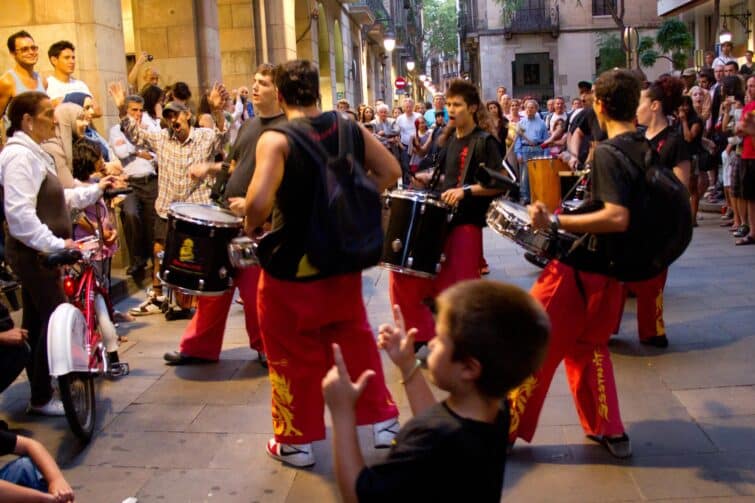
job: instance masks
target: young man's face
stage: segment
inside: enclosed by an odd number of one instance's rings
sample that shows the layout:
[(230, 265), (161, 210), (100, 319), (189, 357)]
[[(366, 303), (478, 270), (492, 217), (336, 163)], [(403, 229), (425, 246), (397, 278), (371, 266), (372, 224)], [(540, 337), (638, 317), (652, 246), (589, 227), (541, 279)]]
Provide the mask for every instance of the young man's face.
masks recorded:
[[(255, 108), (260, 105), (264, 108), (273, 106), (277, 101), (277, 89), (273, 81), (272, 76), (268, 75), (264, 75), (260, 73), (256, 73), (254, 77), (254, 82), (252, 88), (252, 102)], [(242, 92), (247, 88), (242, 88)]]
[(434, 97), (433, 102), (433, 106), (436, 111), (442, 110), (444, 107), (444, 103), (445, 99), (443, 96), (439, 95)]
[(76, 59), (75, 52), (70, 49), (65, 49), (56, 57), (50, 58), (51, 63), (54, 68), (65, 75), (70, 75), (74, 72)]
[(729, 57), (732, 49), (732, 45), (727, 43), (722, 45), (722, 51), (725, 56)]
[(449, 124), (458, 128), (464, 129), (470, 127), (474, 124), (474, 113), (478, 110), (476, 106), (468, 106), (461, 96), (448, 96), (446, 104), (448, 109), (449, 117)]
[(582, 108), (582, 100), (577, 98), (572, 101), (572, 109), (575, 110)]
[(700, 76), (699, 80), (698, 80), (700, 87), (701, 87), (705, 90), (710, 90), (711, 86), (711, 81), (705, 76)]
[(711, 67), (713, 62), (715, 58), (714, 54), (710, 52), (706, 52), (704, 56), (704, 60), (705, 66), (710, 67)]
[(727, 76), (733, 76), (737, 75), (737, 71), (734, 66), (735, 65), (729, 65), (727, 64), (724, 68), (724, 75)]
[(556, 114), (563, 114), (565, 111), (565, 104), (564, 100), (559, 98), (560, 99), (555, 99), (554, 104), (554, 110)]
[(15, 51), (11, 54), (19, 65), (33, 67), (38, 62), (39, 52), (39, 47), (35, 44), (34, 40), (28, 37), (20, 37), (15, 39)]

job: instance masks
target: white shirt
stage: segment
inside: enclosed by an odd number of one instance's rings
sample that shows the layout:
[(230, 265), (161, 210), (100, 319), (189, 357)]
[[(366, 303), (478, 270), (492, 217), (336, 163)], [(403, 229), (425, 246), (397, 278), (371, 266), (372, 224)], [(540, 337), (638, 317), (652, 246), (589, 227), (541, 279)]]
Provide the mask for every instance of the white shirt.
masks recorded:
[(416, 132), (415, 121), (420, 118), (424, 120), (423, 115), (413, 111), (411, 116), (407, 117), (406, 113), (402, 113), (396, 120), (395, 123), (399, 130), (401, 144), (408, 145), (411, 143), (412, 139)]
[(84, 82), (71, 77), (69, 82), (65, 83), (52, 76), (47, 78), (48, 86), (46, 92), (51, 100), (62, 99), (68, 94), (76, 92), (81, 92), (93, 96), (89, 88)]
[[(130, 178), (138, 178), (151, 175), (156, 175), (156, 170), (151, 162), (141, 157), (135, 155), (137, 151), (136, 147), (129, 141), (123, 133), (119, 124), (111, 127), (109, 134), (109, 143), (116, 156), (123, 161), (133, 156), (128, 163), (123, 163), (123, 172)], [(155, 158), (154, 154), (151, 155)]]
[(141, 126), (145, 128), (149, 132), (158, 132), (162, 129), (161, 124), (159, 119), (154, 119), (146, 112), (142, 113)]
[(736, 58), (732, 57), (728, 57), (722, 54), (721, 54), (713, 60), (712, 67), (715, 68), (715, 66), (720, 65), (725, 66), (725, 64), (732, 61), (736, 61)]
[[(4, 204), (5, 216), (10, 234), (26, 246), (39, 251), (48, 252), (65, 248), (65, 240), (54, 235), (48, 226), (40, 221), (36, 211), (38, 194), (43, 182), (47, 176), (57, 176), (53, 158), (41, 149), (39, 145), (23, 132), (17, 131), (0, 153), (0, 183), (4, 190)], [(82, 209), (94, 204), (103, 194), (96, 183), (86, 186), (64, 189), (65, 203), (70, 208)]]
[(551, 134), (555, 131), (555, 125), (557, 121), (561, 118), (564, 122), (565, 127), (569, 119), (567, 113), (558, 114), (554, 112), (549, 116), (549, 120), (547, 122), (548, 129)]

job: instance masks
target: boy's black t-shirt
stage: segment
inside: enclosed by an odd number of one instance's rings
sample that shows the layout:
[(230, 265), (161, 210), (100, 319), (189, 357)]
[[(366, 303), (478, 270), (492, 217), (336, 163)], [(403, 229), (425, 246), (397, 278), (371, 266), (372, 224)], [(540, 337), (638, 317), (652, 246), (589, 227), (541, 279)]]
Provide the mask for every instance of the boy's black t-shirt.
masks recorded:
[(436, 405), (409, 421), (400, 431), (386, 461), (363, 469), (357, 479), (356, 490), (359, 502), (414, 501), (454, 501), (499, 502), (502, 490), (510, 419), (508, 409), (502, 409), (493, 424), (463, 418), (455, 414), (444, 402)]
[(0, 456), (11, 454), (15, 452), (17, 440), (17, 434), (7, 431), (0, 430)]
[[(486, 133), (476, 126), (473, 131), (461, 138), (457, 138), (454, 133), (450, 137), (446, 147), (444, 163), (444, 180), (442, 188), (443, 191), (477, 183), (476, 174), (481, 162), (489, 169), (500, 171), (502, 166), (502, 160), (497, 141), (493, 136)], [(459, 225), (470, 224), (484, 228), (487, 210), (493, 198), (488, 196), (472, 196), (461, 200), (454, 215), (451, 225)], [(466, 173), (462, 174), (467, 158), (472, 155)], [(476, 139), (475, 143), (483, 142), (482, 146), (472, 146), (472, 138)], [(483, 159), (476, 158), (484, 155)]]

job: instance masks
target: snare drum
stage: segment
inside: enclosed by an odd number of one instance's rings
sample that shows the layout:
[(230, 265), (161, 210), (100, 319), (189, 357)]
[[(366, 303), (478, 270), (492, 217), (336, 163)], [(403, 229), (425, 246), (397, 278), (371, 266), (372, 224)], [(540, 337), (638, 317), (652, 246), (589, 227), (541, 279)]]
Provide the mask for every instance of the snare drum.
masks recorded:
[(241, 237), (234, 238), (228, 246), (228, 252), (231, 264), (236, 269), (259, 265), (259, 261), (256, 254), (257, 242), (247, 236), (239, 236)]
[(389, 209), (388, 223), (386, 229), (382, 256), (379, 265), (390, 270), (418, 277), (431, 278), (438, 274), (444, 260), (443, 251), (449, 223), (453, 214), (447, 204), (425, 192), (413, 190), (396, 190), (385, 196), (385, 207)]
[(568, 170), (568, 166), (564, 162), (557, 158), (545, 157), (536, 157), (528, 160), (527, 166), (530, 183), (531, 201), (540, 201), (544, 203), (551, 213), (560, 206), (562, 194), (561, 183), (559, 172)]
[(229, 244), (241, 233), (243, 220), (228, 211), (212, 205), (185, 203), (172, 203), (168, 213), (168, 228), (163, 259), (160, 269), (160, 278), (163, 283), (184, 293), (203, 296), (220, 295), (233, 286), (232, 275), (233, 271), (229, 256)]
[(549, 231), (533, 229), (526, 207), (504, 199), (498, 199), (491, 204), (487, 214), (487, 223), (497, 233), (512, 240), (526, 250), (539, 256), (558, 259), (566, 255), (576, 240), (577, 236), (560, 230), (555, 234)]

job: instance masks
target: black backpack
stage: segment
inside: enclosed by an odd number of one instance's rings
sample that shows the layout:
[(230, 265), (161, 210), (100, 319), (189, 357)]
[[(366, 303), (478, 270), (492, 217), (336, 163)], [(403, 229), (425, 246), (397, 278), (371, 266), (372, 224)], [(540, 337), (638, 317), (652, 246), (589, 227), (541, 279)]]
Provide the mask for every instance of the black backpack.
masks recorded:
[(660, 164), (659, 154), (648, 143), (643, 166), (639, 166), (616, 145), (605, 142), (624, 164), (633, 182), (633, 195), (629, 228), (625, 233), (617, 234), (586, 235), (579, 241), (583, 246), (576, 248), (563, 261), (578, 269), (602, 273), (623, 281), (641, 281), (655, 277), (672, 264), (686, 249), (692, 239), (692, 219), (688, 190), (674, 174), (672, 170)]
[(374, 183), (367, 175), (361, 162), (354, 154), (354, 134), (362, 134), (356, 125), (335, 112), (338, 136), (338, 156), (331, 156), (321, 144), (314, 141), (310, 134), (314, 129), (305, 122), (296, 120), (271, 128), (284, 133), (315, 162), (317, 174), (313, 188), (313, 201), (305, 243), (305, 251), (310, 264), (319, 270), (318, 277), (330, 276), (364, 270), (377, 264), (381, 255), (383, 243), (383, 233), (381, 225), (381, 206), (380, 196)]

